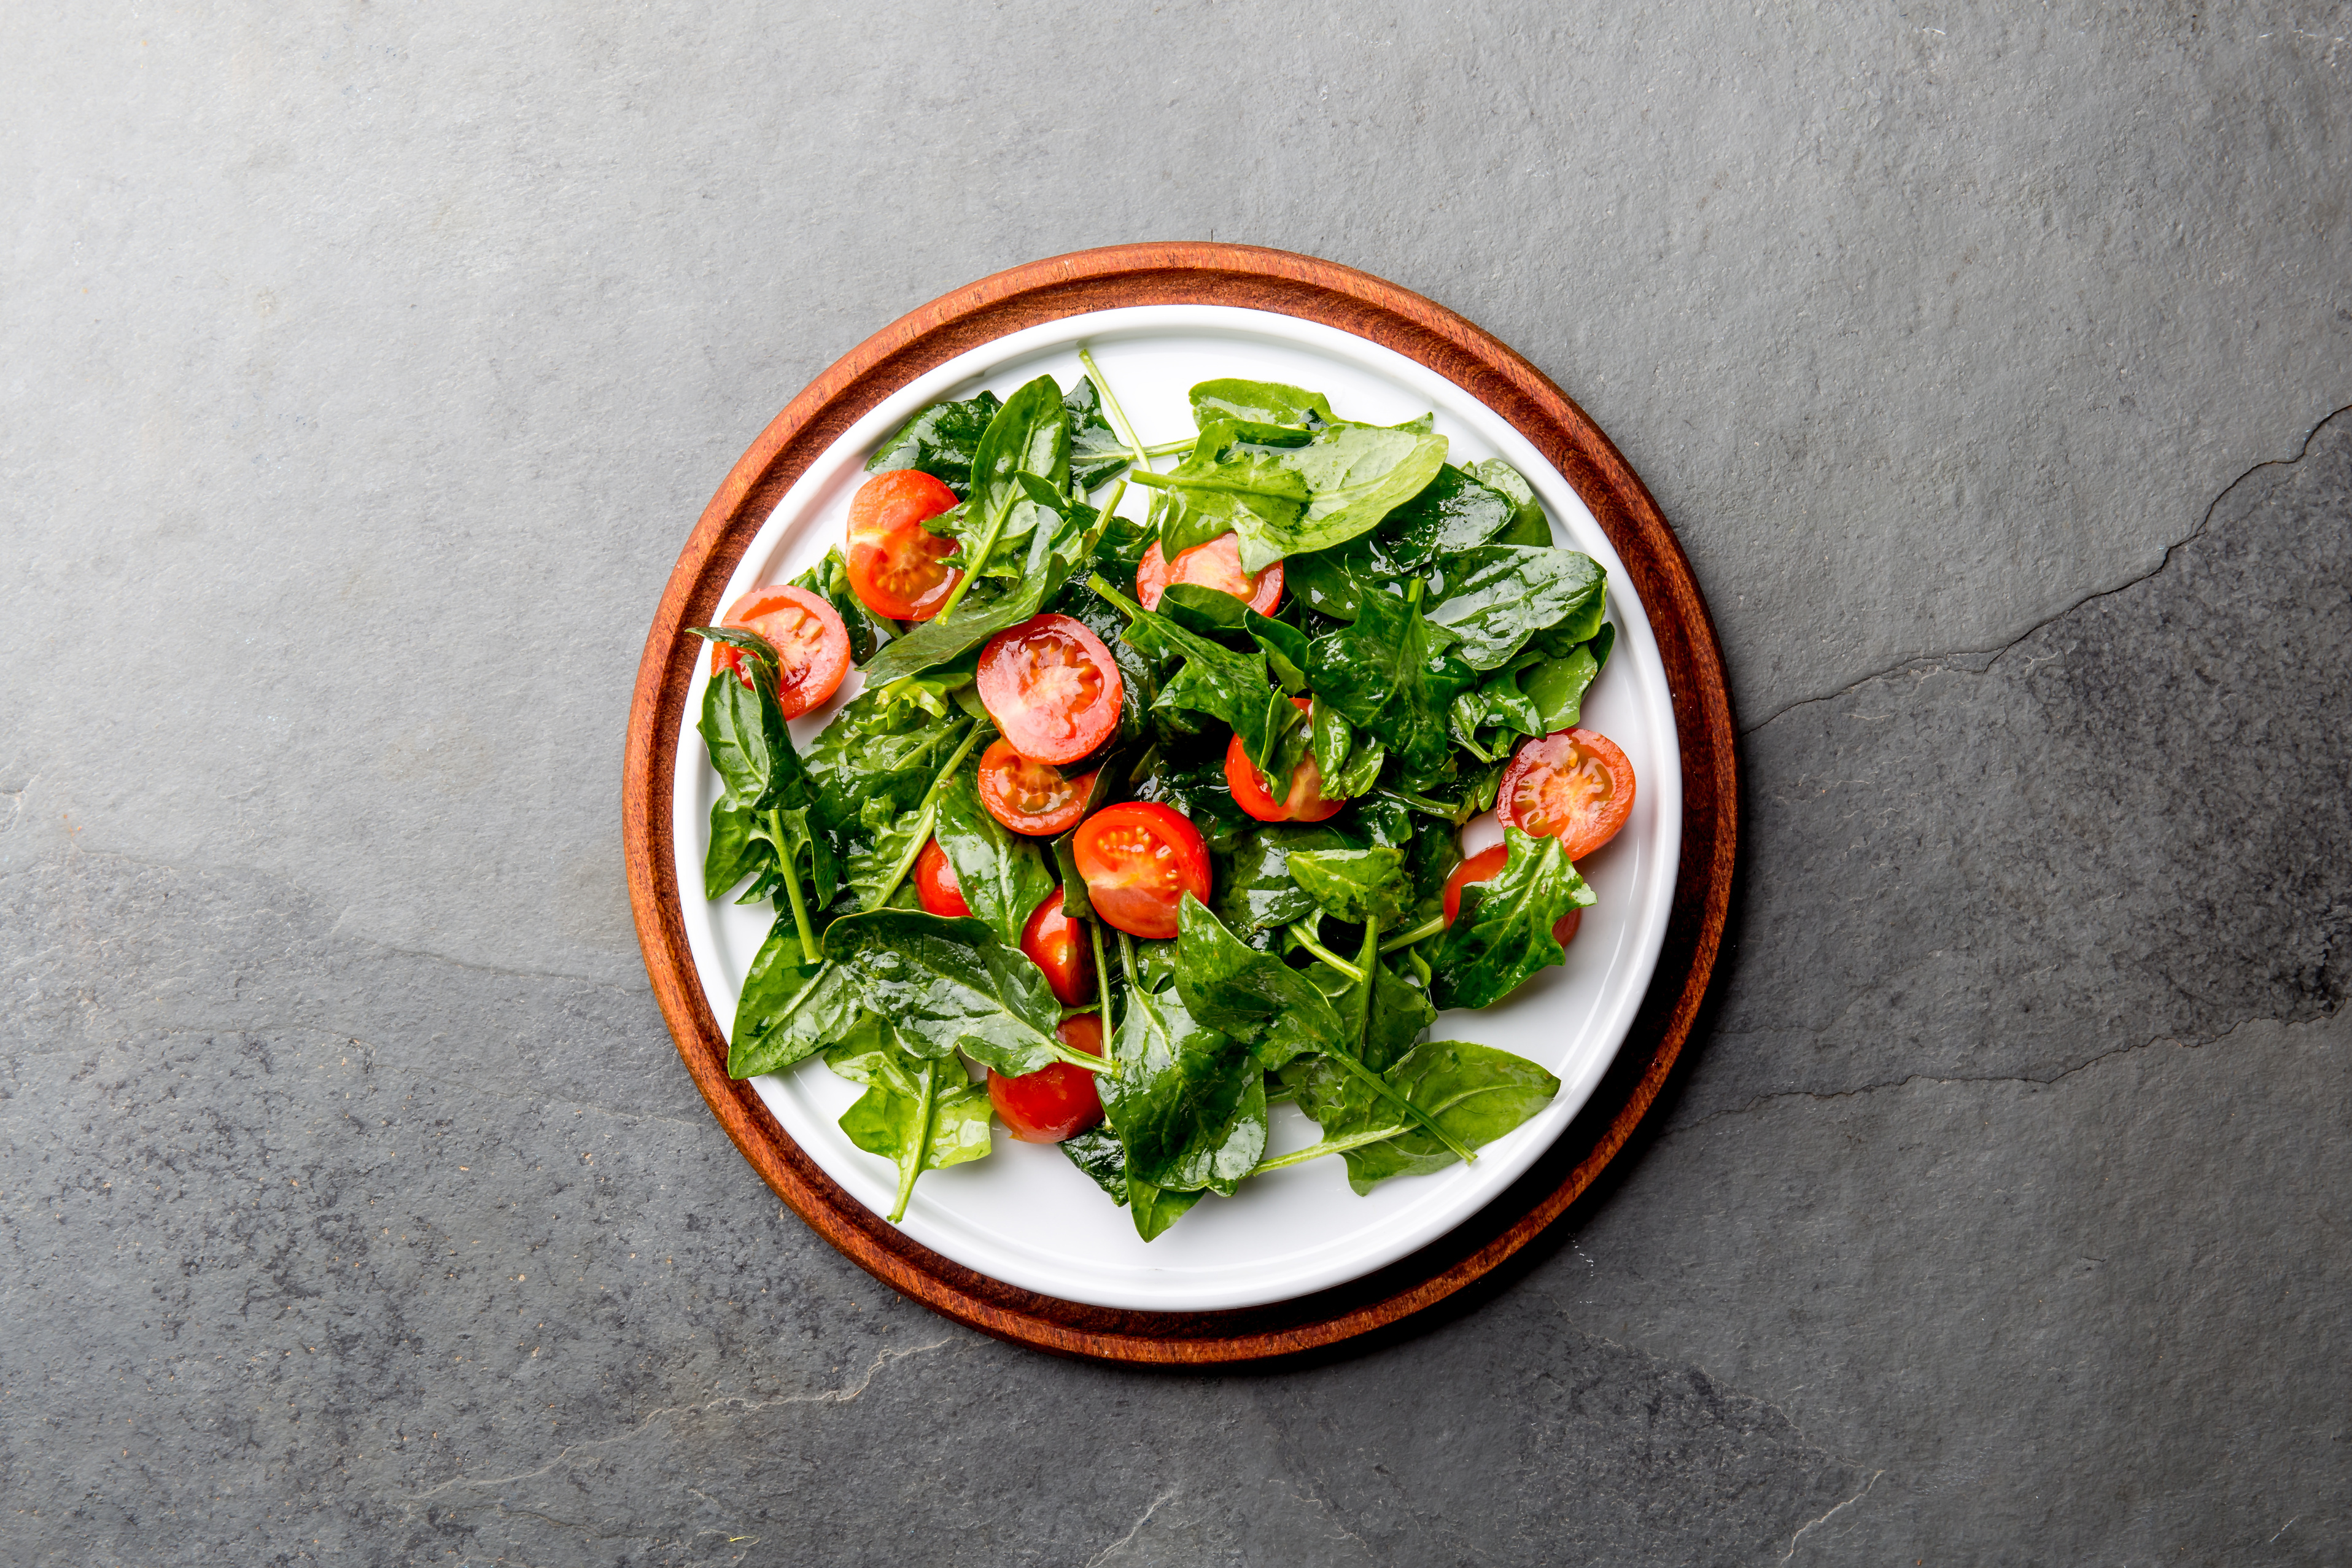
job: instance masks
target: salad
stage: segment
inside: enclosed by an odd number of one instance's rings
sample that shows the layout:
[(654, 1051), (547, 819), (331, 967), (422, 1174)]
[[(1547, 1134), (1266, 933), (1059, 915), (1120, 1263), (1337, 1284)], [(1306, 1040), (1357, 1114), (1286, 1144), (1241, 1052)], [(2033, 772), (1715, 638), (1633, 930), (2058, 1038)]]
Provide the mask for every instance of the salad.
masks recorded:
[[(1550, 1102), (1560, 1085), (1542, 1066), (1480, 1043), (1425, 1038), (1442, 1009), (1488, 1007), (1563, 954), (1593, 896), (1575, 866), (1623, 826), (1636, 784), (1623, 752), (1580, 724), (1581, 701), (1612, 647), (1601, 566), (1559, 546), (1530, 485), (1499, 460), (1455, 466), (1430, 416), (1389, 427), (1345, 420), (1312, 390), (1223, 379), (1192, 388), (1192, 435), (1146, 446), (1084, 348), (1085, 376), (1066, 392), (1053, 377), (926, 408), (871, 457), (841, 543), (801, 578), (746, 594), (710, 628), (712, 668), (698, 725), (719, 778), (704, 868), (707, 897), (774, 905), (775, 922), (749, 969), (730, 1032), (729, 1073), (741, 1079), (818, 1058), (864, 1091), (840, 1121), (856, 1147), (897, 1164), (896, 1223), (921, 1172), (987, 1157), (1000, 1119), (1016, 1140), (1053, 1143), (1152, 1240), (1197, 1203), (1265, 1171), (1335, 1155), (1355, 1191), (1470, 1159)], [(1312, 1147), (1268, 1156), (1268, 1107), (1288, 1100), (1321, 1129)], [(854, 667), (863, 685), (803, 750), (786, 722), (828, 704)], [(1492, 808), (1506, 842), (1465, 858), (1460, 828)], [(1118, 514), (1129, 489), (1149, 490), (1147, 521)]]

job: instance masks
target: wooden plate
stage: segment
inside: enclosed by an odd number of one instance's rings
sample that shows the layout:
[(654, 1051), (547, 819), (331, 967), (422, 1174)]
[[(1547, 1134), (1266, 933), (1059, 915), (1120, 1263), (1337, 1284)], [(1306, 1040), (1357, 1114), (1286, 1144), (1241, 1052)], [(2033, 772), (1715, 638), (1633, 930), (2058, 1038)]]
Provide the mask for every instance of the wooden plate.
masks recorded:
[[(1297, 1355), (1401, 1322), (1480, 1280), (1523, 1249), (1596, 1182), (1654, 1103), (1696, 1021), (1714, 974), (1730, 901), (1737, 835), (1735, 733), (1720, 649), (1685, 557), (1647, 489), (1599, 428), (1540, 372), (1490, 335), (1434, 303), (1369, 275), (1312, 258), (1255, 247), (1187, 242), (1106, 247), (1032, 263), (978, 281), (916, 310), (859, 345), (794, 398), (737, 463), (689, 536), (652, 623), (634, 696), (625, 771), (625, 836), (632, 900), (649, 976), (683, 1060), (730, 1137), (785, 1203), (854, 1261), (901, 1292), (985, 1332), (1055, 1352), (1128, 1362), (1200, 1365)], [(726, 581), (776, 502), (804, 468), (888, 393), (935, 365), (1012, 332), (1090, 310), (1177, 302), (1236, 306), (1311, 320), (1379, 343), (1442, 374), (1512, 424), (1570, 481), (1610, 538), (1644, 605), (1670, 680), (1683, 766), (1683, 830), (1676, 890), (1664, 950), (1639, 1016), (1601, 1086), (1549, 1152), (1508, 1190), (1441, 1240), (1350, 1283), (1281, 1303), (1227, 1311), (1171, 1314), (1082, 1305), (1014, 1288), (964, 1268), (917, 1244), (848, 1195), (784, 1132), (751, 1086), (726, 1077), (726, 1032), (709, 1009), (688, 948), (672, 846), (672, 784), (685, 700), (699, 645), (683, 628), (712, 621)]]

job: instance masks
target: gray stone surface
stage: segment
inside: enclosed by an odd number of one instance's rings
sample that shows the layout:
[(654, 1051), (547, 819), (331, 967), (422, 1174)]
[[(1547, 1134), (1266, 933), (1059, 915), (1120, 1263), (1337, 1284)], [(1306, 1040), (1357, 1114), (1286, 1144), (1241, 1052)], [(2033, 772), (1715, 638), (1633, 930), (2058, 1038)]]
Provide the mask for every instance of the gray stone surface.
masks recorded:
[[(2352, 9), (1732, 7), (927, 7), (919, 12), (89, 5), (0, 24), (0, 1557), (11, 1562), (1383, 1563), (2340, 1563), (2352, 1552), (2345, 946), (2352, 917)], [(1090, 243), (1209, 235), (1328, 254), (1433, 294), (1523, 349), (1601, 419), (1664, 500), (1711, 595), (1751, 731), (1745, 907), (1718, 1024), (1621, 1184), (1493, 1300), (1370, 1354), (1268, 1375), (1170, 1378), (1048, 1362), (971, 1335), (894, 1298), (779, 1212), (676, 1068), (630, 941), (614, 822), (621, 728), (642, 626), (688, 522), (751, 434), (813, 373), (898, 311), (993, 268)]]

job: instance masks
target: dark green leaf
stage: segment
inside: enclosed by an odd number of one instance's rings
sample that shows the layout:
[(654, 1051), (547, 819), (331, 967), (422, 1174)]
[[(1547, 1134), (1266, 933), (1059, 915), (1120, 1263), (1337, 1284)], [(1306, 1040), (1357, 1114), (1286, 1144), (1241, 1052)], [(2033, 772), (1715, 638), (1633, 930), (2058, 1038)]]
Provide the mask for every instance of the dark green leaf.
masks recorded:
[(1104, 1122), (1072, 1135), (1057, 1145), (1066, 1157), (1118, 1205), (1125, 1208), (1129, 1201), (1125, 1150), (1115, 1130)]
[(1575, 616), (1602, 596), (1606, 574), (1590, 556), (1570, 550), (1486, 544), (1452, 554), (1444, 563), (1444, 586), (1428, 610), (1428, 620), (1451, 630), (1460, 641), (1455, 652), (1475, 669), (1491, 670), (1509, 659), (1532, 635)]
[(1288, 859), (1294, 851), (1351, 848), (1351, 835), (1329, 824), (1266, 825), (1240, 836), (1229, 853), (1229, 864), (1220, 869), (1214, 894), (1215, 910), (1229, 926), (1244, 931), (1276, 930), (1305, 918), (1315, 910), (1315, 900), (1292, 879)]
[(1435, 1019), (1438, 1012), (1430, 996), (1431, 970), (1415, 951), (1409, 950), (1378, 962), (1366, 1035), (1360, 1043), (1360, 1057), (1367, 1065), (1383, 1071), (1399, 1059)]
[(1114, 1050), (1119, 1074), (1097, 1079), (1106, 1113), (1126, 1149), (1129, 1177), (1157, 1186), (1189, 1191), (1205, 1188), (1230, 1194), (1263, 1153), (1266, 1131), (1264, 1068), (1246, 1045), (1193, 1018), (1179, 994), (1156, 995), (1138, 991), (1129, 995)]
[(1202, 1191), (1173, 1191), (1150, 1184), (1130, 1174), (1129, 1182), (1129, 1213), (1140, 1238), (1148, 1243), (1167, 1230), (1202, 1197)]
[(706, 899), (716, 900), (736, 887), (747, 875), (772, 864), (772, 851), (764, 840), (752, 837), (756, 813), (733, 805), (723, 792), (713, 803), (709, 825), (709, 840), (705, 858)]
[(1328, 701), (1357, 731), (1379, 736), (1409, 779), (1419, 782), (1443, 772), (1449, 764), (1449, 740), (1443, 715), (1451, 697), (1433, 676), (1433, 658), (1430, 633), (1419, 608), (1383, 593), (1366, 595), (1357, 621), (1315, 640), (1309, 650), (1308, 679), (1318, 700)]
[(1132, 619), (1122, 636), (1126, 643), (1150, 657), (1182, 658), (1183, 667), (1161, 687), (1155, 709), (1198, 710), (1225, 723), (1241, 738), (1245, 753), (1268, 777), (1288, 778), (1288, 763), (1284, 761), (1284, 743), (1304, 724), (1305, 715), (1268, 679), (1266, 653), (1259, 649), (1240, 653), (1155, 613), (1128, 605)]
[(852, 661), (863, 665), (876, 651), (898, 635), (894, 626), (867, 608), (850, 586), (842, 551), (830, 548), (824, 561), (792, 581), (795, 584), (824, 596), (842, 618), (849, 638)]
[(860, 1008), (857, 994), (839, 968), (811, 961), (803, 952), (790, 914), (778, 918), (747, 973), (730, 1033), (729, 1073), (735, 1079), (782, 1069), (834, 1042), (856, 1019)]
[(1411, 907), (1413, 893), (1402, 850), (1392, 847), (1298, 850), (1289, 856), (1288, 868), (1296, 882), (1331, 917), (1357, 925), (1375, 921), (1391, 928), (1403, 920)]
[(973, 916), (986, 922), (1006, 945), (1017, 948), (1029, 917), (1055, 887), (1037, 843), (1007, 830), (981, 803), (972, 773), (961, 770), (940, 788), (933, 833), (954, 870), (958, 884)]
[(1418, 421), (1391, 428), (1339, 421), (1322, 426), (1297, 444), (1272, 426), (1220, 423), (1204, 429), (1193, 454), (1170, 476), (1171, 511), (1162, 519), (1163, 549), (1171, 555), (1230, 530), (1239, 533), (1242, 568), (1254, 574), (1287, 556), (1330, 548), (1368, 531), (1429, 484), (1443, 465), (1448, 442)]
[(902, 637), (878, 651), (865, 671), (868, 685), (886, 684), (948, 662), (980, 646), (996, 633), (1031, 618), (1060, 585), (1069, 565), (1061, 556), (1048, 555), (1046, 563), (1031, 563), (1019, 581), (997, 589), (977, 584), (950, 616), (916, 625)]
[(1419, 574), (1446, 556), (1486, 542), (1510, 524), (1514, 509), (1509, 499), (1463, 469), (1447, 463), (1421, 491), (1391, 510), (1377, 530), (1383, 566), (1391, 572)]
[(1064, 397), (1063, 405), (1068, 416), (1071, 436), (1070, 479), (1081, 491), (1090, 493), (1127, 470), (1131, 457), (1104, 414), (1097, 389), (1091, 378), (1083, 376)]
[(963, 530), (969, 550), (982, 551), (1029, 536), (1042, 510), (1020, 480), (1024, 474), (1044, 481), (1055, 491), (1066, 491), (1070, 479), (1071, 426), (1059, 386), (1050, 375), (1042, 375), (1018, 388), (992, 419), (974, 452), (967, 519)]
[(1574, 909), (1591, 905), (1596, 900), (1554, 837), (1531, 837), (1515, 826), (1505, 829), (1508, 850), (1504, 870), (1494, 880), (1465, 886), (1457, 919), (1442, 939), (1432, 963), (1435, 1000), (1444, 1007), (1485, 1007), (1510, 994), (1541, 967), (1564, 963), (1564, 949), (1551, 935), (1554, 923)]
[(992, 1151), (991, 1104), (984, 1084), (971, 1082), (957, 1060), (930, 1060), (891, 1047), (877, 1053), (866, 1064), (869, 1072), (866, 1092), (838, 1121), (855, 1147), (891, 1160), (899, 1171), (900, 1211), (919, 1173), (984, 1158)]
[(1151, 482), (1155, 494), (1150, 519), (1158, 531), (1164, 558), (1171, 561), (1187, 551), (1233, 531), (1272, 538), (1300, 527), (1312, 497), (1307, 479), (1283, 458), (1284, 449), (1244, 440), (1244, 433), (1271, 430), (1218, 421), (1205, 430), (1191, 453), (1165, 476), (1136, 476), (1138, 482)]
[(960, 499), (969, 494), (973, 458), (981, 437), (1003, 405), (993, 393), (983, 391), (971, 400), (935, 405), (922, 411), (890, 438), (866, 461), (866, 470), (876, 473), (908, 468), (917, 468), (940, 479)]
[[(1557, 1095), (1560, 1080), (1540, 1066), (1494, 1047), (1460, 1041), (1431, 1041), (1413, 1047), (1383, 1076), (1414, 1105), (1430, 1113), (1447, 1133), (1475, 1150), (1495, 1142), (1541, 1110)], [(1398, 1175), (1427, 1173), (1454, 1163), (1456, 1156), (1426, 1130), (1414, 1124), (1389, 1139), (1345, 1152), (1350, 1185), (1360, 1196), (1381, 1180)], [(1323, 1130), (1328, 1138), (1395, 1124), (1394, 1108), (1360, 1089), (1361, 1099)]]
[(1176, 986), (1192, 1016), (1209, 1026), (1254, 1043), (1263, 1066), (1276, 1068), (1303, 1050), (1325, 1049), (1342, 1037), (1342, 1025), (1327, 999), (1306, 976), (1274, 955), (1251, 949), (1188, 893), (1181, 905)]
[(1012, 1077), (1034, 1070), (1057, 1058), (1055, 1033), (1061, 1010), (1042, 972), (1016, 948), (998, 941), (986, 924), (975, 919), (949, 919), (918, 911), (885, 910), (837, 919), (824, 937), (826, 953), (850, 973), (863, 1005), (887, 1020), (902, 1046), (919, 1055), (940, 1058), (960, 1047), (974, 1060)]
[(816, 821), (835, 832), (856, 828), (864, 821), (869, 802), (884, 802), (891, 814), (915, 808), (929, 792), (940, 768), (970, 731), (970, 722), (958, 715), (939, 717), (906, 692), (896, 700), (881, 688), (872, 686), (844, 708), (812, 742), (805, 763), (817, 792)]
[(1196, 428), (1203, 430), (1218, 420), (1293, 426), (1312, 430), (1333, 422), (1334, 416), (1324, 395), (1284, 384), (1226, 378), (1197, 383), (1189, 395)]
[[(782, 804), (796, 804), (807, 798), (811, 787), (807, 771), (795, 750), (776, 699), (772, 660), (756, 658), (743, 662), (753, 684), (721, 671), (708, 681), (702, 714), (698, 727), (731, 805), (757, 811)], [(697, 633), (739, 646), (733, 627)], [(740, 634), (766, 647), (764, 641), (749, 633)]]
[(1529, 700), (1531, 724), (1522, 731), (1530, 735), (1545, 735), (1579, 725), (1581, 700), (1601, 668), (1589, 647), (1579, 647), (1565, 658), (1547, 660), (1517, 675), (1517, 689)]
[(1531, 485), (1518, 470), (1501, 459), (1489, 459), (1471, 466), (1471, 472), (1483, 483), (1504, 495), (1513, 505), (1513, 516), (1509, 524), (1493, 538), (1492, 542), (1545, 547), (1554, 543), (1550, 525)]

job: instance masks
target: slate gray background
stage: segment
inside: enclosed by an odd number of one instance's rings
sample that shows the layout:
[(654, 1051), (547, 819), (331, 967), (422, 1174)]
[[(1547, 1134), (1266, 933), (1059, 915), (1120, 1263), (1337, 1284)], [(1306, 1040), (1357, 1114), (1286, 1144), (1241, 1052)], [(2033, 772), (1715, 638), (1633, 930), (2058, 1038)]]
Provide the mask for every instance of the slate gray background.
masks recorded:
[[(454, 6), (354, 3), (257, 6), (16, 4), (0, 16), (0, 1555), (18, 1563), (2340, 1563), (2352, 1555), (2352, 1044), (2342, 1017), (2352, 920), (2352, 9), (2343, 5), (1328, 5)], [(1624, 1180), (1494, 1300), (1372, 1353), (1268, 1375), (1181, 1377), (1108, 1372), (1011, 1351), (900, 1302), (782, 1215), (700, 1109), (652, 1007), (625, 913), (616, 807), (624, 711), (645, 623), (687, 528), (735, 455), (805, 379), (900, 311), (999, 267), (1094, 243), (1212, 236), (1328, 255), (1419, 289), (1498, 332), (1578, 396), (1650, 480), (1694, 558), (1730, 655), (1749, 778), (1743, 919), (1717, 1024)]]

